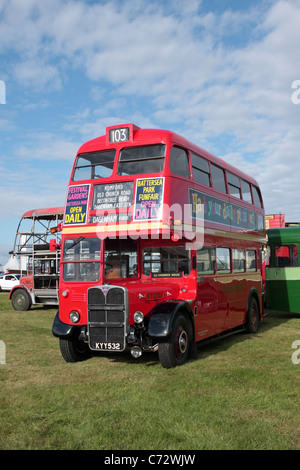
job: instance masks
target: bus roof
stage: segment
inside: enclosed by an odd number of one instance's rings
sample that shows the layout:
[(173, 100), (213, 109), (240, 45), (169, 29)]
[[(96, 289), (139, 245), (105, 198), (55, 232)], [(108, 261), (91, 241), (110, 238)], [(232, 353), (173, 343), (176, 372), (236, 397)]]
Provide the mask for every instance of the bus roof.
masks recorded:
[(64, 211), (64, 207), (54, 207), (52, 208), (43, 208), (30, 210), (23, 214), (22, 219), (27, 218), (29, 219), (34, 218), (47, 219), (51, 218), (55, 219), (57, 215), (63, 217)]
[(117, 126), (106, 127), (106, 134), (86, 142), (79, 149), (77, 154), (97, 151), (101, 148), (119, 148), (124, 146), (124, 142), (116, 143), (109, 143), (107, 137), (109, 129), (119, 127), (131, 126), (133, 129), (134, 138), (126, 143), (133, 146), (136, 145), (145, 145), (151, 143), (166, 143), (171, 142), (189, 149), (194, 152), (206, 158), (210, 161), (235, 174), (257, 186), (259, 186), (255, 179), (232, 165), (195, 144), (189, 141), (184, 137), (172, 131), (159, 129), (142, 129), (133, 124), (124, 124)]
[(267, 230), (268, 242), (269, 243), (275, 244), (276, 243), (280, 244), (291, 243), (300, 243), (300, 226), (298, 227), (293, 227), (277, 228), (269, 229)]

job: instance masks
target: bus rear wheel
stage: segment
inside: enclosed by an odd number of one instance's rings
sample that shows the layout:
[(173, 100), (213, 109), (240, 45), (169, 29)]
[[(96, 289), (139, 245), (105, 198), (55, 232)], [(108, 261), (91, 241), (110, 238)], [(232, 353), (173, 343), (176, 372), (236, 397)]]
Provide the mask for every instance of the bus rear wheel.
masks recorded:
[(251, 297), (248, 308), (246, 319), (246, 332), (249, 333), (256, 333), (258, 330), (260, 316), (259, 313), (259, 308), (256, 299), (253, 297)]
[(191, 330), (190, 323), (184, 315), (179, 315), (176, 319), (174, 323), (170, 337), (165, 341), (158, 343), (158, 353), (161, 364), (164, 368), (171, 368), (185, 363), (189, 355), (189, 352), (191, 340)]
[(64, 339), (66, 338), (59, 338), (59, 343), (60, 349), (63, 359), (67, 362), (78, 362), (83, 361), (89, 358), (91, 354), (91, 352), (87, 344), (81, 341), (74, 337)]
[(30, 309), (32, 302), (30, 296), (24, 289), (17, 289), (13, 292), (12, 296), (11, 301), (14, 310), (21, 311), (25, 311)]

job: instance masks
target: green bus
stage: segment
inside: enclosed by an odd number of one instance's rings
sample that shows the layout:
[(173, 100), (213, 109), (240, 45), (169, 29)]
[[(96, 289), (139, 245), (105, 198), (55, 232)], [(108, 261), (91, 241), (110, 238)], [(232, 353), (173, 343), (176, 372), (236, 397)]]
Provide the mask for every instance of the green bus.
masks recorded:
[(270, 309), (294, 313), (300, 313), (300, 266), (298, 254), (300, 250), (300, 227), (292, 227), (271, 229), (267, 230), (268, 243), (267, 248), (267, 261), (265, 271), (265, 284), (266, 288), (265, 295), (265, 306)]

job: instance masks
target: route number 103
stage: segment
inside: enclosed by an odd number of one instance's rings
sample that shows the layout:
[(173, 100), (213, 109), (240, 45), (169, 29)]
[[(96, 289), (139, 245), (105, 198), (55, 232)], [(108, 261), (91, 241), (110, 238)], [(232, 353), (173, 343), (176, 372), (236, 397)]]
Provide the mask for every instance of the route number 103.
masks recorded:
[(109, 142), (112, 143), (120, 142), (124, 142), (129, 140), (129, 128), (127, 127), (123, 127), (125, 128), (121, 128), (111, 129), (109, 131)]

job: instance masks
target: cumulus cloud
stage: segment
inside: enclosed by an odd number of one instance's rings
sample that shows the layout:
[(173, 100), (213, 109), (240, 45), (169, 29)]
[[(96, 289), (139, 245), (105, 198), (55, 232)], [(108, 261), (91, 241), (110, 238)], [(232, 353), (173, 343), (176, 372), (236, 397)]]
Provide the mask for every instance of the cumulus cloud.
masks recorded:
[[(5, 73), (21, 89), (44, 94), (50, 107), (49, 91), (59, 90), (62, 101), (69, 90), (71, 77), (80, 76), (89, 103), (74, 114), (74, 107), (66, 106), (57, 119), (57, 134), (52, 123), (48, 134), (33, 144), (27, 138), (12, 147), (15, 157), (37, 165), (38, 159), (62, 161), (75, 152), (81, 142), (105, 132), (106, 125), (135, 120), (137, 125), (173, 129), (251, 174), (258, 179), (263, 191), (267, 212), (285, 212), (290, 219), (300, 219), (298, 178), (300, 168), (298, 127), (300, 107), (291, 102), (292, 82), (300, 78), (298, 45), (300, 41), (300, 0), (281, 0), (259, 4), (238, 10), (227, 9), (221, 12), (205, 10), (201, 1), (154, 1), (138, 0), (87, 2), (80, 0), (1, 0), (0, 5), (0, 56), (7, 59)], [(51, 184), (50, 175), (40, 193), (47, 194), (46, 184)], [(47, 120), (41, 132), (47, 132)], [(1, 121), (8, 127), (8, 120)], [(10, 125), (15, 125), (11, 116)]]

